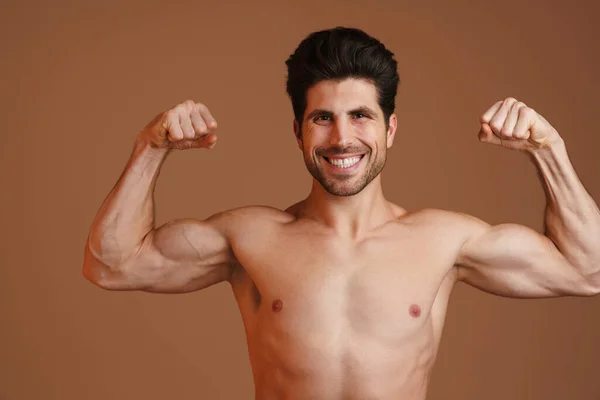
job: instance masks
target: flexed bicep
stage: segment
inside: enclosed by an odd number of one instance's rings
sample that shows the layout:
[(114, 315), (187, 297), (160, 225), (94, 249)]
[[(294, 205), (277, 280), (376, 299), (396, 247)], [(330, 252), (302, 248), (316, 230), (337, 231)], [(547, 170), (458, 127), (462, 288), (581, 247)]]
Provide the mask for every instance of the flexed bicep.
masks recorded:
[(504, 224), (493, 226), (470, 216), (465, 222), (470, 232), (457, 257), (458, 279), (487, 292), (507, 297), (522, 298), (536, 298), (566, 296), (588, 296), (596, 294), (591, 285), (581, 273), (571, 265), (549, 238), (528, 227), (516, 224)]
[(93, 268), (94, 276), (90, 278), (101, 287), (112, 290), (137, 290), (166, 293), (183, 293), (201, 289), (230, 278), (232, 264), (235, 260), (227, 235), (226, 223), (232, 217), (226, 211), (215, 215), (203, 221), (194, 219), (179, 219), (171, 221), (151, 231), (146, 235), (137, 251), (117, 268), (105, 268), (101, 265), (97, 265)]

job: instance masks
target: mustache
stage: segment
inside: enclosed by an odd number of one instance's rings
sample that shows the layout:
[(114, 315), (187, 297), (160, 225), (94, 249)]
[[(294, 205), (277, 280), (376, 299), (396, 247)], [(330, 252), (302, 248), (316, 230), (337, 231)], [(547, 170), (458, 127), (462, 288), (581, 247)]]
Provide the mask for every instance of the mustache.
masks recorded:
[(343, 148), (337, 147), (331, 147), (331, 148), (320, 150), (315, 153), (319, 156), (330, 157), (343, 155), (348, 154), (366, 154), (368, 151), (368, 149), (356, 147), (347, 147)]

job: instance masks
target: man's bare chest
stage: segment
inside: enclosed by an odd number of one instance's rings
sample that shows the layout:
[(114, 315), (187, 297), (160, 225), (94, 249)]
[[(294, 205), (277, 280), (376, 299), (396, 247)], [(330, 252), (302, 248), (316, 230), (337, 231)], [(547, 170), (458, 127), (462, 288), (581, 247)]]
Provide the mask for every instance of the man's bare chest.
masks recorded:
[(258, 237), (250, 238), (238, 248), (239, 265), (233, 278), (233, 288), (247, 327), (260, 322), (264, 326), (270, 326), (270, 330), (277, 330), (278, 326), (297, 333), (315, 332), (315, 327), (326, 330), (330, 338), (337, 331), (353, 332), (383, 341), (403, 340), (399, 332), (409, 335), (427, 323), (439, 289), (453, 264), (452, 252), (416, 236), (381, 235), (356, 243), (315, 235), (281, 234), (268, 236), (268, 247), (257, 241)]

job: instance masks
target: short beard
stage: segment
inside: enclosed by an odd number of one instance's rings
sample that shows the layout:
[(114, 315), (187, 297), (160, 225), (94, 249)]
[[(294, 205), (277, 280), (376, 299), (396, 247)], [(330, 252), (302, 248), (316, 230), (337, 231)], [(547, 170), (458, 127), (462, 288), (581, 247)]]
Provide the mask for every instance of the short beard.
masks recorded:
[[(384, 148), (371, 165), (369, 165), (363, 175), (359, 177), (357, 182), (350, 186), (345, 185), (344, 178), (336, 179), (332, 179), (325, 177), (322, 170), (311, 159), (304, 156), (304, 160), (307, 168), (310, 173), (321, 185), (328, 193), (337, 196), (352, 196), (359, 193), (374, 179), (379, 175), (385, 166), (387, 155), (386, 149)], [(364, 158), (373, 153), (368, 153), (363, 156)], [(355, 179), (355, 177), (349, 177), (346, 179)]]

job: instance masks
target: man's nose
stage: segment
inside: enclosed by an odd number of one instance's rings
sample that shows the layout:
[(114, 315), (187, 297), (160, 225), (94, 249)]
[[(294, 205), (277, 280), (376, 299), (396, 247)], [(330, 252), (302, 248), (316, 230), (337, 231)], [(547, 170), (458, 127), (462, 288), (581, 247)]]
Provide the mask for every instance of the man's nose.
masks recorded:
[(351, 127), (345, 119), (341, 118), (337, 118), (332, 125), (329, 140), (329, 145), (337, 147), (346, 147), (352, 142), (353, 138)]

